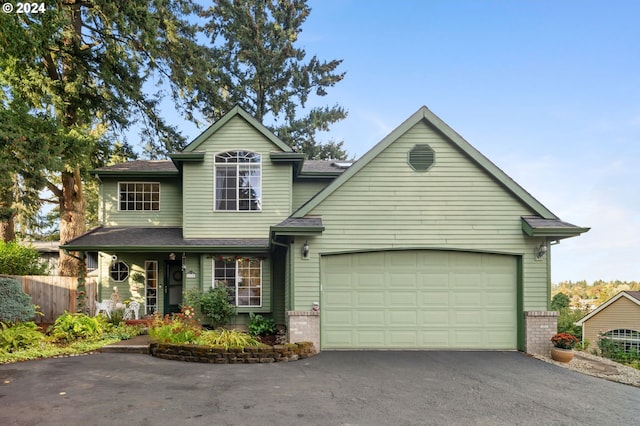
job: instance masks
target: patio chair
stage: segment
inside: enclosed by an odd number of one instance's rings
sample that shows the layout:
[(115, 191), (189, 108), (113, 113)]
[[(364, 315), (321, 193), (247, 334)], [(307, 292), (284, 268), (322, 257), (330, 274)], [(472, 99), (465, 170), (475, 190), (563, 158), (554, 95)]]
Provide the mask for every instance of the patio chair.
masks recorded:
[(123, 318), (125, 320), (129, 320), (133, 319), (138, 320), (139, 318), (139, 311), (140, 303), (138, 302), (133, 301), (128, 303), (130, 304), (125, 308)]
[(101, 312), (105, 314), (109, 320), (111, 317), (111, 313), (113, 309), (113, 303), (110, 299), (105, 299), (101, 302), (95, 302), (95, 316), (99, 315)]

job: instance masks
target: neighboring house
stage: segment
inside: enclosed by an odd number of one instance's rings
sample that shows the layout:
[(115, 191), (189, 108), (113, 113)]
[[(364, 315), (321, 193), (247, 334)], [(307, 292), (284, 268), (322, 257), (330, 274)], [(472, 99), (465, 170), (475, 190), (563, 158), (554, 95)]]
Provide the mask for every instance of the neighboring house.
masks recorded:
[(627, 351), (634, 349), (640, 352), (640, 291), (622, 291), (614, 296), (584, 317), (575, 323), (583, 327), (582, 334), (583, 342), (587, 341), (591, 342), (593, 348), (597, 349), (597, 343), (601, 334), (614, 341), (621, 343)]
[[(59, 242), (49, 241), (26, 241), (21, 243), (25, 246), (34, 248), (40, 254), (40, 258), (46, 263), (49, 275), (57, 275), (58, 264), (59, 260)], [(87, 271), (91, 272), (97, 269), (97, 252), (86, 252), (87, 257), (86, 261), (87, 267)]]
[[(306, 160), (238, 106), (167, 161), (134, 161), (93, 171), (100, 182), (100, 226), (62, 246), (73, 251), (99, 251), (100, 297), (107, 298), (115, 285), (122, 296), (142, 298), (145, 314), (178, 312), (183, 291), (224, 285), (229, 289), (238, 308), (237, 324), (246, 323), (249, 312), (266, 314), (287, 327), (290, 341), (313, 340), (320, 349), (385, 348), (426, 348), (531, 350), (533, 338), (547, 342), (550, 336), (536, 337), (538, 328), (549, 334), (551, 326), (539, 322), (555, 314), (547, 311), (550, 297), (550, 243), (578, 235), (589, 230), (563, 222), (424, 106), (356, 162)], [(144, 277), (140, 286), (131, 276)]]

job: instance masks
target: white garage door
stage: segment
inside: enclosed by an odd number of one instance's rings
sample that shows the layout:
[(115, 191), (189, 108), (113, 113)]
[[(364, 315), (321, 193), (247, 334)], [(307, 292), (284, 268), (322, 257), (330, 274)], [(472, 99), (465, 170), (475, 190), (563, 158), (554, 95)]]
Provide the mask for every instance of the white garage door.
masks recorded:
[(389, 251), (381, 252), (322, 256), (321, 349), (408, 349), (413, 348), (440, 349), (517, 349), (517, 311), (516, 298), (517, 266), (516, 257), (492, 254), (442, 251)]

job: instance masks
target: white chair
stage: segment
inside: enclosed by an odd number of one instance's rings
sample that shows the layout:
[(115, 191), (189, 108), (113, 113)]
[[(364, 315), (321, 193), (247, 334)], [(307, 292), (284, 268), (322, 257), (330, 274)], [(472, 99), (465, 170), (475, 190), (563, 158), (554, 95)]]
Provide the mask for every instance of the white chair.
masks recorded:
[(140, 303), (135, 301), (130, 301), (128, 307), (125, 308), (123, 318), (125, 320), (129, 320), (133, 319), (138, 320), (139, 318), (139, 311)]
[(111, 318), (111, 313), (113, 309), (113, 303), (110, 299), (105, 299), (101, 302), (95, 302), (95, 316), (99, 315), (101, 312), (105, 314), (108, 318)]

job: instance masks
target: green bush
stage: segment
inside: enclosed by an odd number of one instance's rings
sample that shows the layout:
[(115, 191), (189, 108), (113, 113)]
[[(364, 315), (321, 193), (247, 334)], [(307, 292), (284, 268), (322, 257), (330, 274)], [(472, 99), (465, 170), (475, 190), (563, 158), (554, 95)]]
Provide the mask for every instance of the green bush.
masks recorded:
[(612, 340), (604, 333), (599, 333), (598, 347), (600, 351), (600, 355), (611, 360), (625, 364), (631, 364), (640, 361), (640, 351), (634, 348), (633, 349), (625, 350), (624, 344), (621, 342)]
[(33, 322), (27, 322), (17, 323), (11, 326), (0, 321), (0, 353), (11, 353), (20, 350), (25, 349), (39, 345), (43, 341), (45, 336), (38, 330), (38, 326)]
[(229, 300), (229, 293), (225, 287), (217, 287), (203, 294), (200, 301), (200, 307), (203, 314), (209, 322), (210, 325), (214, 328), (228, 323), (229, 320), (234, 316), (236, 311), (234, 305), (231, 304)]
[(214, 330), (203, 333), (197, 343), (201, 345), (211, 346), (220, 345), (227, 349), (232, 348), (230, 347), (243, 349), (247, 347), (261, 346), (261, 343), (249, 334), (235, 330), (219, 329)]
[(48, 267), (42, 259), (36, 249), (32, 247), (26, 247), (16, 242), (6, 242), (0, 241), (0, 274), (13, 275), (45, 275), (48, 271)]
[(31, 320), (35, 317), (36, 313), (31, 297), (24, 292), (19, 282), (11, 278), (0, 278), (0, 321), (7, 323), (23, 322)]
[(176, 315), (171, 318), (165, 317), (164, 319), (158, 318), (150, 325), (148, 332), (151, 340), (162, 343), (187, 344), (195, 344), (202, 332), (202, 326), (195, 321)]
[(103, 334), (110, 330), (111, 326), (103, 316), (90, 317), (82, 313), (70, 313), (65, 311), (65, 313), (58, 317), (54, 323), (50, 328), (50, 333), (53, 339), (67, 342), (80, 339), (92, 340), (102, 338)]
[(204, 322), (204, 316), (202, 312), (201, 302), (203, 294), (203, 292), (197, 289), (193, 289), (187, 290), (183, 293), (182, 303), (181, 305), (182, 309), (190, 307), (194, 309), (194, 319), (202, 323)]
[(575, 322), (581, 319), (586, 313), (583, 311), (577, 309), (575, 310), (568, 308), (562, 308), (559, 312), (557, 320), (557, 333), (567, 333), (571, 334), (575, 336), (580, 340), (582, 339), (582, 327), (574, 324)]
[(248, 328), (249, 332), (252, 336), (264, 336), (274, 334), (276, 331), (276, 324), (274, 318), (266, 318), (258, 314), (250, 313), (249, 315), (250, 319), (248, 324)]

